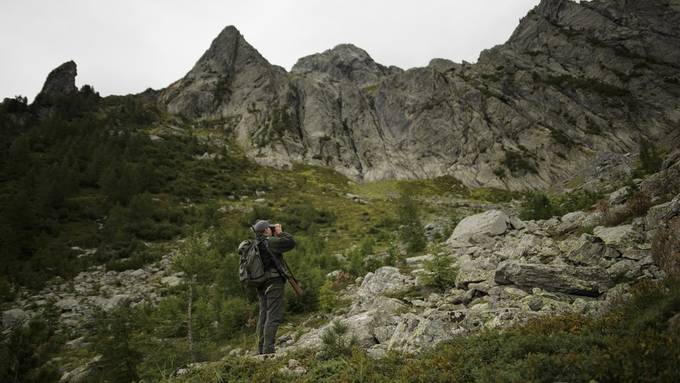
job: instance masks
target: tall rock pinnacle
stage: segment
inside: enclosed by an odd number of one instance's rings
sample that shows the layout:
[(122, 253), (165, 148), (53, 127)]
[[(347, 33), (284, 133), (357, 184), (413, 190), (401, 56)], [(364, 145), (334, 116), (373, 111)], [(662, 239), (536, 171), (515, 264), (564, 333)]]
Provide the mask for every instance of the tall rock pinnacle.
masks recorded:
[(75, 78), (77, 74), (77, 64), (73, 61), (69, 61), (62, 64), (50, 72), (39, 95), (50, 96), (72, 93), (77, 91), (77, 88), (75, 84)]
[(230, 114), (231, 112), (223, 110), (228, 107), (232, 100), (243, 101), (237, 94), (247, 88), (252, 88), (265, 82), (277, 82), (274, 78), (275, 68), (248, 43), (234, 26), (227, 26), (213, 41), (210, 46), (184, 78), (174, 83), (162, 92), (160, 102), (166, 105), (170, 112), (177, 113), (190, 117), (198, 117), (212, 115)]

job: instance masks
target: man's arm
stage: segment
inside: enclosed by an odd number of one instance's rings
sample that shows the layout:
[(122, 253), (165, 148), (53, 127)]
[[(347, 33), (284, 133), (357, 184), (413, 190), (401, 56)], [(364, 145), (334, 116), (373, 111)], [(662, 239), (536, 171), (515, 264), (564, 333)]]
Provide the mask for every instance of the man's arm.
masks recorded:
[(275, 253), (282, 253), (293, 249), (296, 245), (295, 241), (292, 235), (286, 232), (282, 232), (277, 236), (273, 236), (269, 238), (268, 243), (269, 250)]

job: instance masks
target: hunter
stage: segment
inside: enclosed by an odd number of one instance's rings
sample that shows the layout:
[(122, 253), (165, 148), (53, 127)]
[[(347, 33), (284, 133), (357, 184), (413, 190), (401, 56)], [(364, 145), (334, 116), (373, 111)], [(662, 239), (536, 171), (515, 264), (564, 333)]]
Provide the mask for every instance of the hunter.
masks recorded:
[(256, 288), (259, 301), (259, 314), (257, 326), (258, 354), (274, 354), (276, 334), (282, 319), (283, 305), (283, 296), (286, 279), (291, 275), (283, 259), (283, 253), (293, 249), (296, 244), (292, 235), (283, 231), (280, 224), (271, 225), (267, 220), (258, 220), (251, 228), (255, 232), (257, 244), (264, 269), (268, 276), (267, 280)]

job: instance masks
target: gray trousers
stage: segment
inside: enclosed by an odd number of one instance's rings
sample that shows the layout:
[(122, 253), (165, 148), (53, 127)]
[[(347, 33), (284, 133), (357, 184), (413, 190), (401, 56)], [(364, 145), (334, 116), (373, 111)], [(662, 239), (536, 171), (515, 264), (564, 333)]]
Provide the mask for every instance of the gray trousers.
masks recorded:
[(258, 354), (267, 354), (275, 352), (276, 333), (282, 320), (283, 306), (283, 296), (285, 279), (278, 277), (268, 281), (262, 286), (257, 288), (259, 303), (259, 314), (257, 326), (258, 350)]

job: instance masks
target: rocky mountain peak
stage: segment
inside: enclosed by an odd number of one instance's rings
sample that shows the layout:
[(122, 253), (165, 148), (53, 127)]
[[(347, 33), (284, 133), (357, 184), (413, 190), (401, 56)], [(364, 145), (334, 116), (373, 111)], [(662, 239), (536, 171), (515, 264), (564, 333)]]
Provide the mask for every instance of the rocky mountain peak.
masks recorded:
[(77, 75), (77, 64), (73, 61), (69, 61), (62, 64), (50, 72), (46, 80), (40, 93), (40, 95), (49, 96), (65, 94), (76, 92), (77, 88), (75, 84), (75, 78)]
[[(328, 166), (356, 179), (415, 178), (451, 175), (470, 187), (486, 186), (514, 189), (547, 188), (578, 176), (596, 182), (597, 168), (619, 157), (622, 164), (636, 151), (641, 138), (671, 147), (677, 142), (679, 76), (677, 63), (680, 59), (680, 14), (677, 1), (657, 0), (638, 2), (619, 0), (574, 1), (570, 0), (542, 0), (520, 23), (507, 42), (482, 52), (476, 64), (434, 58), (427, 67), (404, 70), (379, 64), (364, 50), (348, 43), (298, 59), (290, 74), (264, 60), (233, 26), (224, 29), (186, 77), (160, 92), (159, 101), (170, 112), (196, 118), (229, 117), (238, 122), (235, 130), (240, 144), (260, 163), (285, 163), (284, 159)], [(284, 131), (285, 140), (270, 140)], [(286, 114), (285, 124), (278, 123), (280, 113)]]
[(349, 80), (357, 83), (363, 85), (377, 82), (383, 77), (391, 73), (392, 69), (387, 68), (375, 62), (366, 51), (352, 44), (339, 44), (333, 48), (320, 53), (313, 54), (299, 59), (292, 69), (292, 73), (301, 75), (313, 73), (319, 73), (326, 74), (333, 78), (340, 80)]
[[(191, 117), (204, 117), (209, 115), (230, 114), (240, 113), (240, 105), (250, 104), (254, 100), (263, 101), (273, 97), (271, 87), (278, 88), (286, 74), (283, 69), (273, 66), (254, 48), (249, 44), (235, 26), (226, 26), (212, 42), (210, 46), (184, 78), (172, 84), (160, 93), (159, 101), (167, 106), (169, 111)], [(260, 88), (262, 95), (251, 93), (251, 87)], [(231, 101), (238, 100), (235, 107)], [(253, 100), (247, 100), (249, 94)]]
[(235, 26), (226, 26), (212, 42), (209, 48), (201, 57), (189, 73), (188, 76), (200, 76), (207, 73), (228, 73), (233, 72), (241, 68), (246, 64), (269, 65), (266, 59), (261, 56), (258, 51), (247, 42)]

